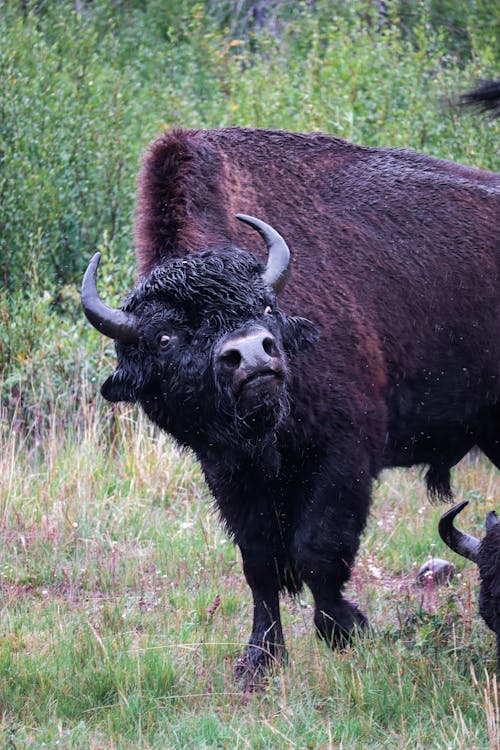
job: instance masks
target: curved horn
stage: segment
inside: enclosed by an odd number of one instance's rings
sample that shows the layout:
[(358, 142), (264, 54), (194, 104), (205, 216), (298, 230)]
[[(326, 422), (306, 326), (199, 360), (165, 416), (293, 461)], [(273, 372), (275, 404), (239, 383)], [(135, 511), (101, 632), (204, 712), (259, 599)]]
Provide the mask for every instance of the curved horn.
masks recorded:
[(81, 298), (83, 309), (88, 320), (101, 334), (124, 343), (135, 343), (138, 339), (136, 316), (130, 313), (126, 313), (121, 310), (112, 308), (105, 304), (98, 295), (96, 284), (96, 272), (102, 254), (96, 253), (92, 258), (84, 274), (81, 291)]
[(464, 533), (454, 527), (453, 522), (456, 515), (467, 505), (469, 501), (463, 501), (443, 514), (439, 522), (438, 529), (440, 536), (447, 546), (458, 554), (476, 562), (480, 541), (474, 537)]
[(266, 267), (263, 276), (264, 281), (272, 287), (275, 293), (279, 293), (284, 287), (288, 278), (290, 263), (290, 251), (283, 237), (274, 229), (269, 225), (259, 219), (243, 214), (236, 214), (236, 218), (257, 230), (265, 242), (269, 253)]

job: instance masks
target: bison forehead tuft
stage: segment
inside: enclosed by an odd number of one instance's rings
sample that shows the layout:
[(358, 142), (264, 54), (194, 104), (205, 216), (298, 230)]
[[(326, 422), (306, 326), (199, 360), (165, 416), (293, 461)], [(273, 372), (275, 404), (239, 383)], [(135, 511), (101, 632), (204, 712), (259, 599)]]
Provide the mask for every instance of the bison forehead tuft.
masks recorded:
[(171, 260), (155, 268), (136, 288), (128, 297), (123, 307), (124, 311), (137, 311), (144, 302), (159, 300), (177, 306), (195, 308), (205, 312), (211, 308), (227, 304), (233, 312), (243, 312), (256, 304), (261, 304), (269, 293), (262, 279), (263, 265), (248, 252), (232, 247), (215, 250), (206, 250), (181, 258)]

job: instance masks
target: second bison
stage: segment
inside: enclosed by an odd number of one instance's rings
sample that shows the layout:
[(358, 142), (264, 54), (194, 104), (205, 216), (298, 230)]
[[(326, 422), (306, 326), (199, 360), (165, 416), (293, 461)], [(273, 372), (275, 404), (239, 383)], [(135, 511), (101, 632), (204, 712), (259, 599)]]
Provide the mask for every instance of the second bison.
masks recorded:
[(487, 514), (485, 525), (486, 533), (482, 541), (457, 529), (453, 523), (455, 517), (469, 502), (463, 501), (446, 512), (442, 517), (439, 524), (439, 533), (444, 542), (456, 553), (477, 563), (481, 580), (479, 598), (479, 611), (487, 625), (496, 634), (497, 650), (497, 661), (500, 669), (500, 522), (494, 510)]

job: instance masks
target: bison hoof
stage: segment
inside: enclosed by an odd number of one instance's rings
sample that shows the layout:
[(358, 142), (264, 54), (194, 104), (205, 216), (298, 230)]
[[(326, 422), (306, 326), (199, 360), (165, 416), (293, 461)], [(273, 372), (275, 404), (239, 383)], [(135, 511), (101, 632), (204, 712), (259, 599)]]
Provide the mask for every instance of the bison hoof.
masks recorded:
[(266, 650), (249, 644), (246, 650), (238, 660), (234, 669), (234, 677), (240, 683), (243, 690), (252, 692), (263, 688), (266, 684), (269, 673), (287, 661), (287, 653), (284, 646), (274, 646), (272, 650)]
[(333, 649), (342, 649), (347, 647), (352, 641), (354, 634), (371, 629), (369, 621), (365, 615), (359, 610), (357, 606), (347, 601), (343, 600), (327, 611), (323, 610), (317, 611), (315, 615), (315, 623), (318, 636), (328, 644)]

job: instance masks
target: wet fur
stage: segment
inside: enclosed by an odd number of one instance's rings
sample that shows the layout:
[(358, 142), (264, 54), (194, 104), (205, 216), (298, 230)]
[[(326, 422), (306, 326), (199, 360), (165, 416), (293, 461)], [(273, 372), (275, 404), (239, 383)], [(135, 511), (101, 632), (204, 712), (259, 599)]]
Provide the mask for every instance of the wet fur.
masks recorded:
[(481, 582), (479, 596), (479, 611), (488, 626), (496, 635), (498, 665), (500, 670), (500, 525), (495, 525), (484, 537), (479, 548), (478, 557), (478, 564)]

